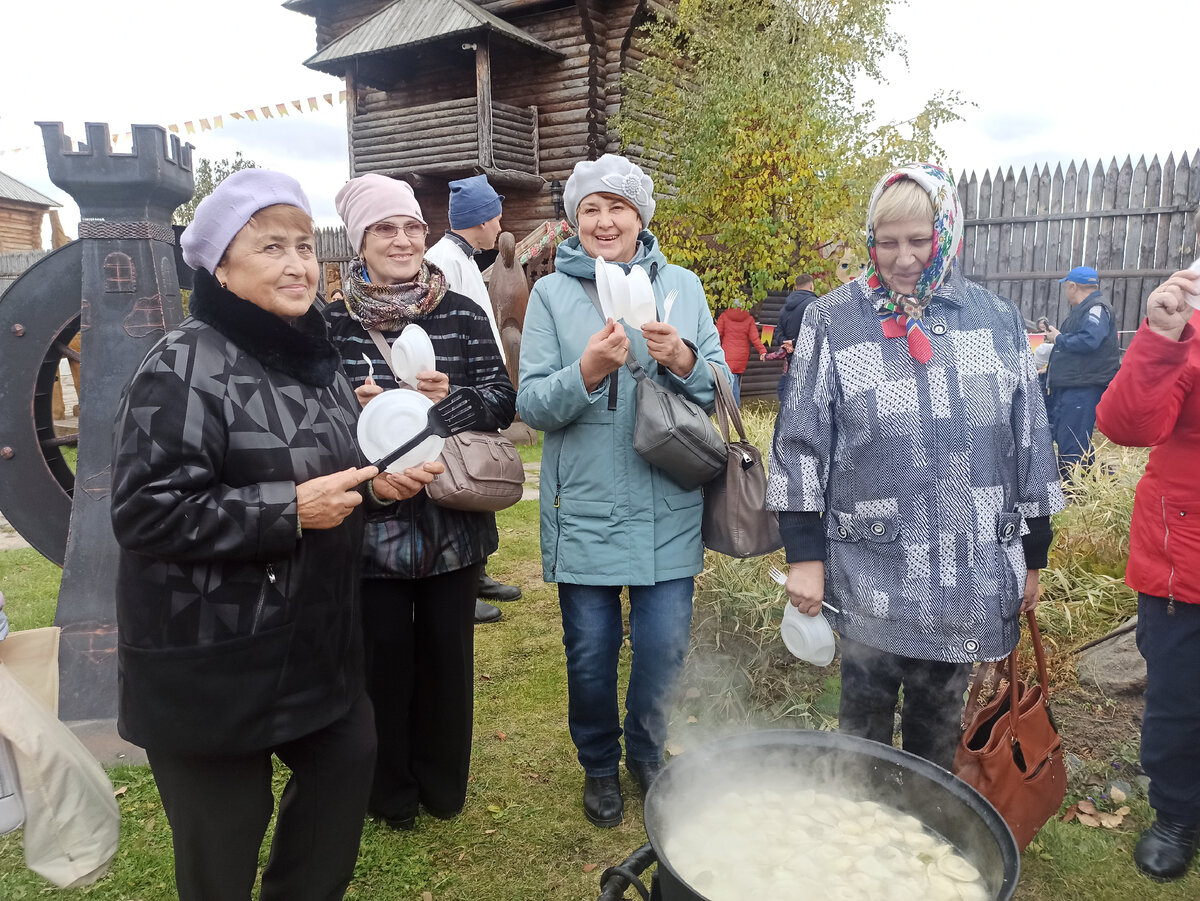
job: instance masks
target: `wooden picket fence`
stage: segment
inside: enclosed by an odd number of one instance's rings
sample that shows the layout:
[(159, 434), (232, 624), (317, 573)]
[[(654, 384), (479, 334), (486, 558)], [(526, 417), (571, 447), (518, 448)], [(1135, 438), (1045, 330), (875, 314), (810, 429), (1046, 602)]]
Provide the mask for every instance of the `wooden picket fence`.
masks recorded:
[(1108, 166), (1070, 163), (1065, 173), (1060, 165), (1039, 167), (1015, 176), (1013, 170), (960, 177), (958, 188), (965, 215), (962, 265), (965, 276), (1016, 302), (1026, 319), (1035, 322), (1044, 315), (1051, 323), (1059, 323), (1067, 316), (1067, 304), (1057, 280), (1075, 266), (1088, 265), (1098, 269), (1102, 288), (1112, 303), (1119, 331), (1135, 331), (1144, 311), (1147, 294), (1168, 275), (1191, 264), (1198, 252), (1193, 217), (1200, 191), (1200, 154), (1198, 150), (1190, 159), (1185, 152), (1177, 164), (1173, 154), (1161, 165), (1157, 156), (1148, 164), (1143, 156), (1134, 167), (1129, 157), (1120, 166), (1114, 158)]

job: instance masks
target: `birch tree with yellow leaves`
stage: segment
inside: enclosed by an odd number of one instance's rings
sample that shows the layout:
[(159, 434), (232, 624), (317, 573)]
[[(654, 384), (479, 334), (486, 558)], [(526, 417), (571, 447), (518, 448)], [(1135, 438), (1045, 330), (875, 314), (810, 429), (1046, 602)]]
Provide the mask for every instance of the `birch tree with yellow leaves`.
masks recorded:
[(864, 80), (882, 80), (881, 65), (892, 54), (904, 55), (902, 39), (888, 27), (888, 14), (898, 0), (681, 0), (673, 15), (650, 18), (636, 47), (646, 55), (624, 75), (622, 108), (615, 125), (626, 153), (649, 164), (662, 194), (653, 227), (669, 260), (697, 272), (714, 307), (761, 300), (769, 290), (788, 288), (796, 272), (828, 273), (832, 265), (819, 252), (833, 241), (861, 242), (867, 203), (873, 183), (891, 166), (918, 159), (937, 161), (940, 153), (933, 136), (939, 125), (957, 119), (961, 102), (955, 93), (934, 91), (911, 121), (879, 123), (872, 104), (857, 97)]

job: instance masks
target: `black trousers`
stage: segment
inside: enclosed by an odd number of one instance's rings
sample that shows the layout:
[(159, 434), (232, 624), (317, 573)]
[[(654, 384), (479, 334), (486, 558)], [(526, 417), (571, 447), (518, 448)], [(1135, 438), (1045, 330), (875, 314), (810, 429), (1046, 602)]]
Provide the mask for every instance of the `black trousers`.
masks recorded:
[(972, 666), (911, 658), (892, 654), (849, 640), (841, 639), (841, 691), (838, 730), (888, 745), (892, 744), (895, 712), (901, 687), (904, 691), (901, 719), (903, 749), (951, 771), (961, 731), (960, 720)]
[(1150, 779), (1149, 802), (1156, 812), (1174, 821), (1187, 824), (1200, 823), (1200, 698), (1200, 604), (1176, 602), (1169, 604), (1166, 598), (1139, 594), (1136, 640), (1139, 650), (1146, 661), (1148, 678), (1142, 727), (1141, 760), (1143, 768)]
[(147, 749), (147, 755), (172, 830), (177, 886), (180, 901), (240, 901), (251, 898), (260, 848), (275, 805), (271, 787), (273, 754), (293, 771), (281, 798), (269, 859), (262, 878), (261, 901), (335, 901), (342, 898), (354, 873), (376, 749), (370, 701), (364, 693), (343, 718), (322, 729), (276, 747), (247, 754), (220, 756), (174, 754)]
[(363, 584), (364, 626), (367, 654), (368, 690), (374, 702), (379, 749), (370, 798), (371, 813), (400, 820), (416, 814), (419, 801), (432, 815), (447, 819), (459, 813), (465, 801), (472, 739), (474, 670), (474, 606), (483, 562), (452, 572), (420, 579), (366, 579)]

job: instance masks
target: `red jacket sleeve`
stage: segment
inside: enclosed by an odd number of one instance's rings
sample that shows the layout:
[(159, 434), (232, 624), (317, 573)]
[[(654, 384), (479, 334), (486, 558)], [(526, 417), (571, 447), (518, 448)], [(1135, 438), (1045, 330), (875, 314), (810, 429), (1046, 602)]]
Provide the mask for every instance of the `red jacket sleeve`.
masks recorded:
[(1104, 393), (1096, 411), (1097, 425), (1103, 434), (1119, 445), (1135, 447), (1151, 447), (1162, 443), (1170, 437), (1176, 425), (1183, 402), (1191, 386), (1181, 376), (1186, 367), (1192, 342), (1199, 340), (1193, 323), (1186, 325), (1178, 341), (1173, 341), (1151, 330), (1144, 319), (1126, 353), (1117, 374)]
[(757, 325), (753, 317), (749, 317), (747, 327), (747, 336), (750, 342), (759, 354), (765, 354), (767, 349), (760, 338)]

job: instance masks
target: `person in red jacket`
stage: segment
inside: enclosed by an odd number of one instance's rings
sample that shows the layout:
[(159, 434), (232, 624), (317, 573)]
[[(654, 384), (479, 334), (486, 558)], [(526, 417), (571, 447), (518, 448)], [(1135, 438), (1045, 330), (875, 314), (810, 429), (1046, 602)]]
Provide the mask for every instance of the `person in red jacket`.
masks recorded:
[(1195, 763), (1200, 740), (1200, 553), (1200, 377), (1200, 339), (1190, 303), (1200, 303), (1200, 272), (1180, 271), (1157, 288), (1148, 297), (1147, 316), (1131, 342), (1122, 365), (1097, 406), (1097, 425), (1109, 439), (1120, 445), (1152, 447), (1145, 473), (1137, 485), (1130, 534), (1130, 554), (1124, 581), (1138, 593), (1137, 646), (1147, 662), (1148, 678), (1140, 760), (1151, 781), (1148, 798), (1157, 818), (1136, 844), (1134, 859), (1139, 871), (1158, 881), (1178, 879), (1187, 873), (1200, 841), (1200, 770)]
[(767, 351), (759, 336), (757, 325), (749, 312), (741, 307), (739, 301), (733, 306), (726, 309), (718, 318), (716, 324), (726, 362), (732, 374), (732, 389), (735, 401), (740, 407), (740, 378), (747, 368), (751, 344), (757, 352), (760, 360), (765, 358)]

